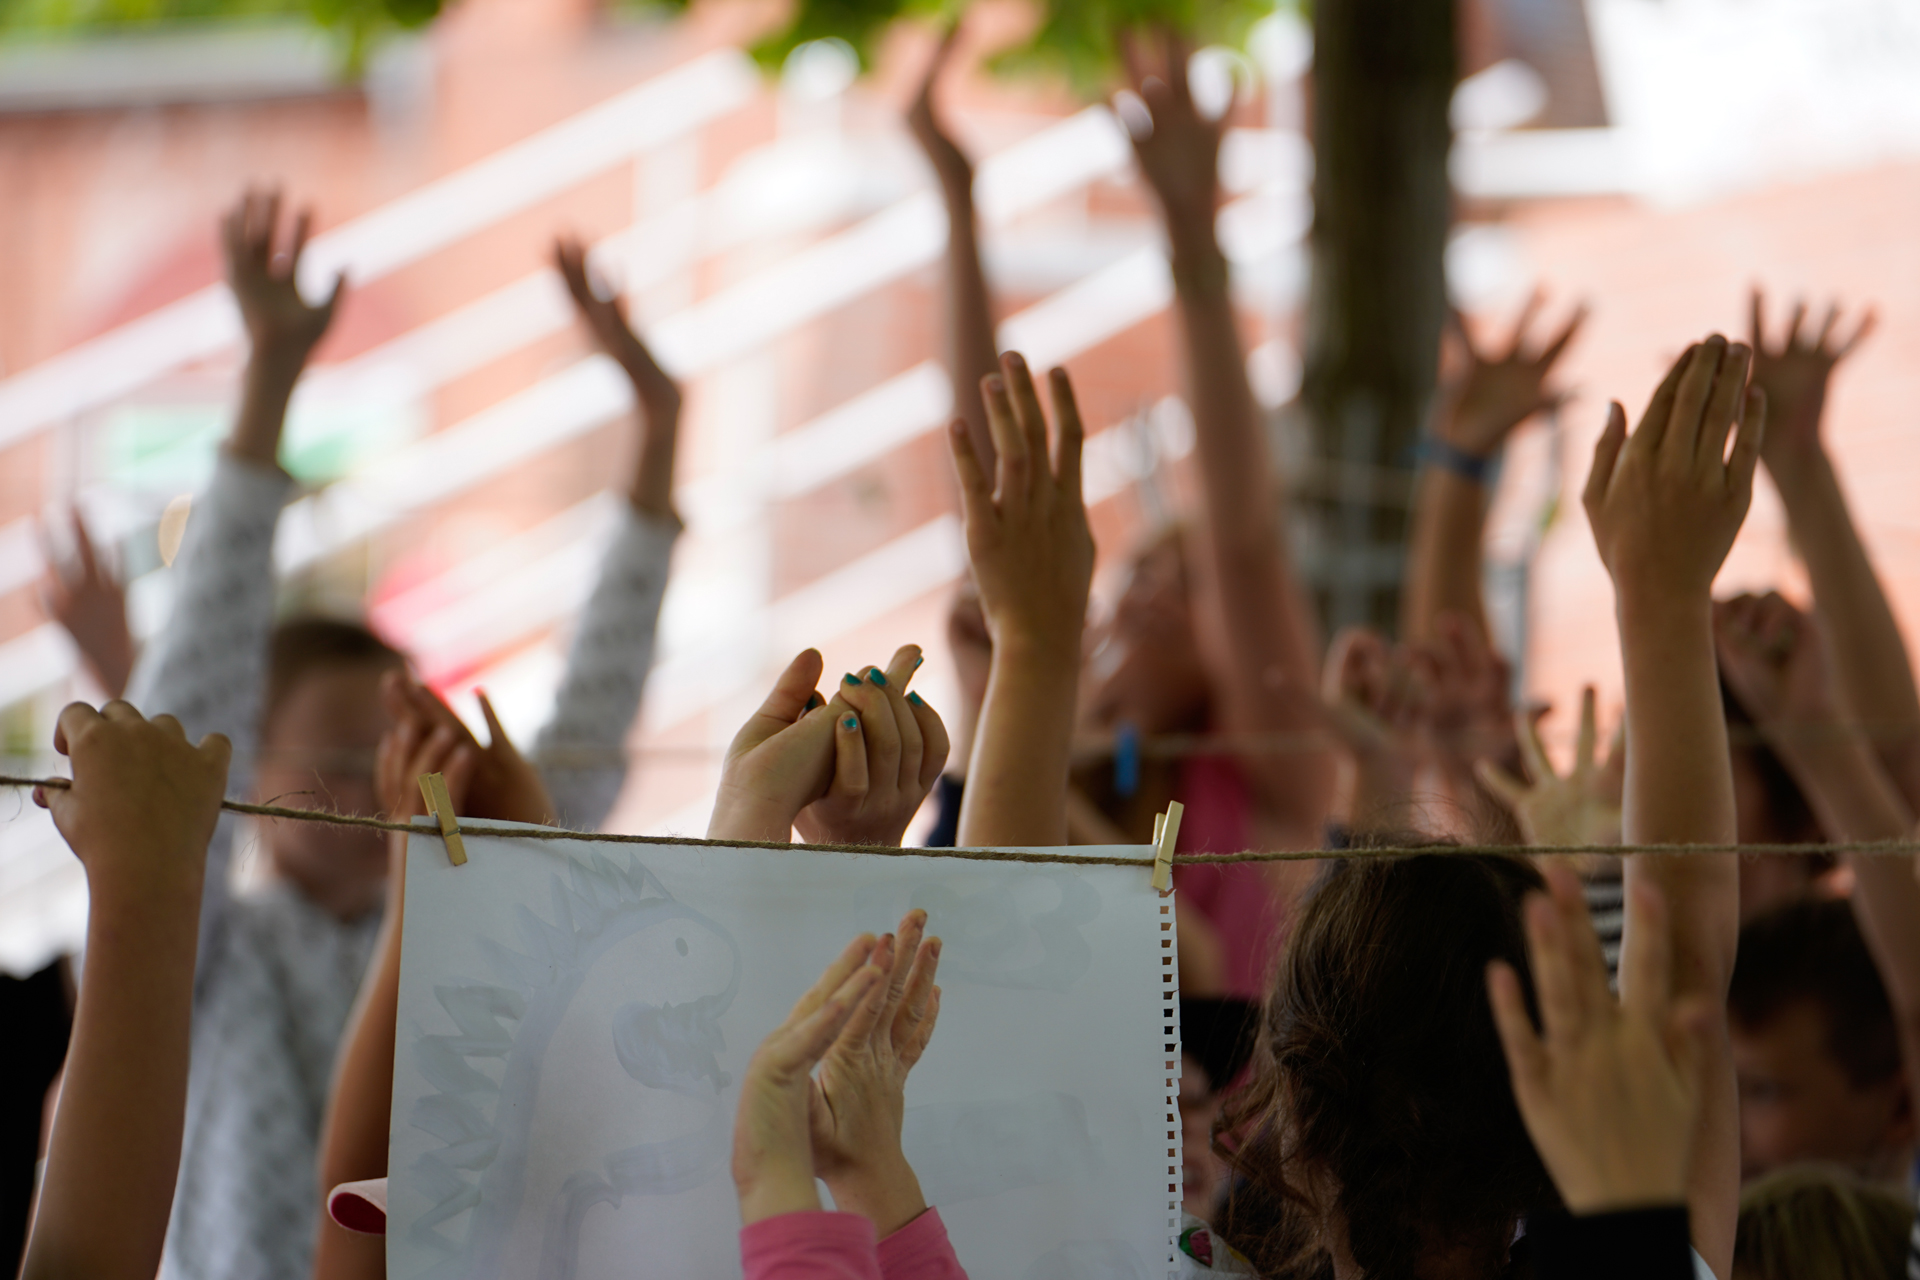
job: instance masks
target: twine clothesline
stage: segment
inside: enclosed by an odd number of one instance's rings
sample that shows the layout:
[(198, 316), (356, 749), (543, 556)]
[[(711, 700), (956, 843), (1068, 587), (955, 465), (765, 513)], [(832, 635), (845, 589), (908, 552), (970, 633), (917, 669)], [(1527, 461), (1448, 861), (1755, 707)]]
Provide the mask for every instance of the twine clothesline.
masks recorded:
[[(1423, 855), (1619, 855), (1636, 854), (1683, 855), (1740, 854), (1774, 856), (1858, 854), (1894, 855), (1920, 853), (1920, 838), (1825, 843), (1707, 844), (1571, 844), (1549, 845), (1450, 844), (1311, 850), (1251, 850), (1232, 853), (1186, 853), (1172, 856), (1175, 867), (1393, 857)], [(556, 827), (504, 826), (462, 818), (457, 829), (464, 836), (725, 848), (781, 849), (1021, 863), (1151, 867), (1152, 857), (1085, 856), (1029, 850), (894, 846), (827, 843), (809, 844), (578, 831)], [(221, 808), (230, 812), (273, 819), (316, 822), (390, 832), (439, 836), (437, 827), (366, 816), (223, 800)], [(0, 775), (0, 787), (70, 789), (70, 778), (29, 778)]]

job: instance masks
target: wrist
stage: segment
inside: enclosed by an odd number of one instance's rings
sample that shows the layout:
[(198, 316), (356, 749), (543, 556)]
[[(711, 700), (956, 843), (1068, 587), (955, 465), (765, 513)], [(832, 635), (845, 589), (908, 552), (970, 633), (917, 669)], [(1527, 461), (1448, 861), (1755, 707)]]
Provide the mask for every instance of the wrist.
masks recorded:
[(731, 797), (728, 788), (723, 785), (716, 800), (707, 838), (720, 841), (734, 840), (764, 843), (790, 843), (798, 811), (789, 805), (756, 797)]
[(748, 1225), (771, 1218), (801, 1212), (817, 1212), (822, 1208), (812, 1170), (782, 1167), (762, 1170), (749, 1179), (735, 1181), (743, 1225)]
[(1081, 654), (1080, 634), (1064, 635), (1051, 628), (1026, 628), (1009, 625), (991, 628), (992, 646), (990, 673), (1041, 671), (1052, 677), (1077, 678)]
[(837, 1209), (862, 1215), (874, 1223), (878, 1235), (883, 1238), (903, 1228), (927, 1210), (927, 1206), (917, 1177), (903, 1155), (897, 1152), (888, 1158), (825, 1178)]
[(1204, 233), (1188, 232), (1170, 236), (1170, 269), (1177, 292), (1189, 295), (1212, 296), (1226, 291), (1230, 282), (1230, 266), (1210, 227)]
[(1494, 461), (1494, 451), (1482, 452), (1459, 444), (1445, 432), (1437, 431), (1423, 438), (1419, 447), (1419, 459), (1424, 466), (1464, 480), (1476, 486), (1486, 486)]

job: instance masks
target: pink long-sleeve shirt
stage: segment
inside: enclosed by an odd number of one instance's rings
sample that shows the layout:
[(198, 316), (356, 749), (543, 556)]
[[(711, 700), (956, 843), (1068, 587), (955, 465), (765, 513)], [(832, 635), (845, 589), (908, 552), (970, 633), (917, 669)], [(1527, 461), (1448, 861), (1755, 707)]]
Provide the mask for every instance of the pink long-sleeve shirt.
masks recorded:
[(966, 1280), (937, 1210), (930, 1208), (900, 1230), (876, 1242), (874, 1224), (857, 1214), (817, 1211), (783, 1214), (748, 1225), (741, 1231), (741, 1250), (745, 1280)]

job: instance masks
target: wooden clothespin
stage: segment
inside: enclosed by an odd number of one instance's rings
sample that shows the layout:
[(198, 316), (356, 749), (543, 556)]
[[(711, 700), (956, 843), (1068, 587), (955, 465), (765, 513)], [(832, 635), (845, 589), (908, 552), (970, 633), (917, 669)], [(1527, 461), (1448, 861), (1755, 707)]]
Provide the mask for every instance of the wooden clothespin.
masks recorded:
[(1163, 895), (1171, 890), (1172, 861), (1184, 810), (1183, 803), (1172, 801), (1166, 813), (1155, 816), (1154, 842), (1155, 856), (1152, 874), (1152, 887)]
[(438, 820), (450, 862), (454, 865), (464, 865), (468, 860), (449, 794), (442, 773), (420, 774), (418, 781), (430, 814)]

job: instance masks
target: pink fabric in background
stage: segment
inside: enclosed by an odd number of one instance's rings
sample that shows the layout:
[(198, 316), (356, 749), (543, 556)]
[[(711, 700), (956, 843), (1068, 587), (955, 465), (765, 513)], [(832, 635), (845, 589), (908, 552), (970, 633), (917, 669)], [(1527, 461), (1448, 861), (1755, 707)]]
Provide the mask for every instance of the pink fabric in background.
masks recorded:
[[(1177, 894), (1207, 917), (1217, 930), (1227, 955), (1227, 995), (1255, 1001), (1264, 998), (1272, 958), (1284, 940), (1285, 909), (1272, 892), (1263, 864), (1175, 867), (1172, 878)], [(1185, 807), (1177, 848), (1180, 853), (1235, 853), (1251, 848), (1251, 793), (1243, 774), (1228, 756), (1193, 756), (1186, 762), (1180, 778), (1179, 797)]]

